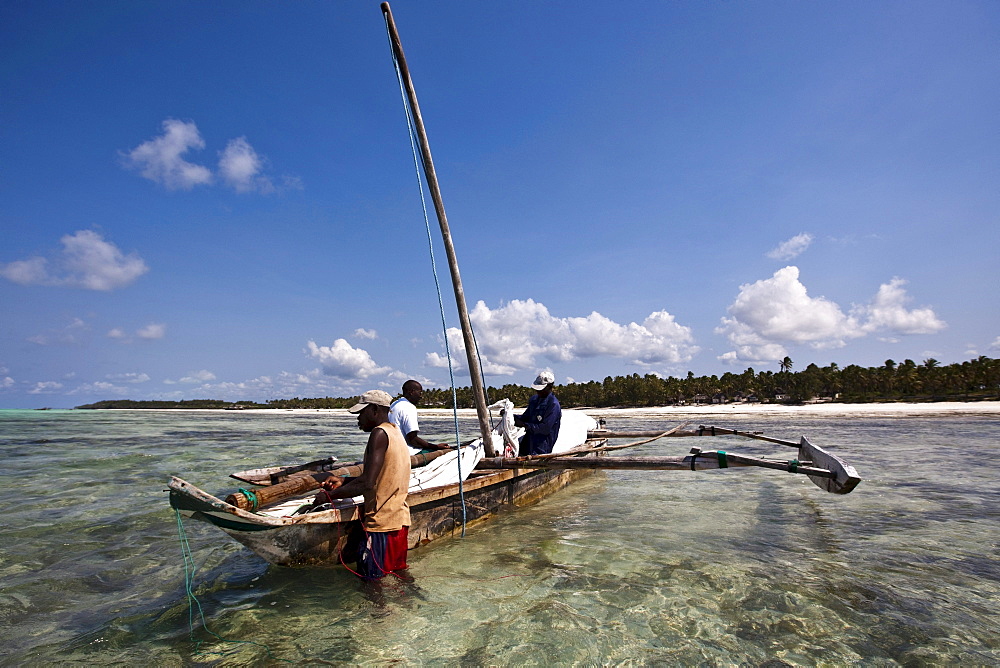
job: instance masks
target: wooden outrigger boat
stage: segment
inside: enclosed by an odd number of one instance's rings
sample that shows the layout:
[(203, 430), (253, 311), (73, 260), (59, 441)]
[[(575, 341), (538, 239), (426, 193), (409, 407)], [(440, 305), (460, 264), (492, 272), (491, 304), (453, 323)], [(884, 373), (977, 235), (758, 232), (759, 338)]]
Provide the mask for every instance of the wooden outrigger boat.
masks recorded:
[[(305, 506), (310, 506), (322, 480), (329, 475), (359, 475), (361, 463), (338, 467), (326, 459), (309, 464), (253, 470), (232, 474), (237, 480), (258, 482), (254, 490), (241, 490), (221, 500), (174, 476), (169, 483), (171, 506), (189, 517), (213, 524), (269, 562), (287, 566), (337, 563), (348, 534), (349, 523), (360, 519), (361, 497), (339, 500), (319, 511), (297, 514)], [(410, 550), (439, 538), (461, 533), (464, 528), (487, 519), (504, 508), (533, 503), (592, 471), (518, 467), (489, 469), (480, 467), (485, 449), (480, 438), (455, 450), (413, 456), (409, 502), (411, 517), (409, 544)], [(573, 450), (572, 458), (597, 458), (580, 452), (581, 435), (586, 449), (599, 448), (608, 442), (603, 438), (587, 439), (587, 433), (595, 424), (592, 418), (578, 411), (564, 411), (563, 418), (568, 427), (561, 450)], [(492, 446), (503, 448), (505, 428), (498, 426), (491, 435)], [(510, 423), (506, 433), (516, 438), (519, 434)], [(463, 467), (461, 483), (457, 478), (459, 456)]]
[[(561, 439), (553, 454), (530, 457), (484, 457), (481, 438), (459, 448), (466, 473), (460, 485), (456, 478), (458, 453), (453, 451), (414, 456), (409, 501), (411, 511), (410, 550), (439, 538), (459, 534), (465, 527), (482, 522), (507, 508), (531, 504), (597, 469), (702, 471), (724, 468), (759, 467), (803, 475), (826, 492), (849, 494), (861, 480), (853, 467), (802, 437), (798, 443), (770, 438), (758, 434), (706, 426), (694, 431), (670, 430), (666, 432), (613, 432), (593, 428), (597, 423), (580, 411), (563, 411), (567, 439)], [(232, 473), (232, 477), (255, 485), (256, 493), (244, 489), (221, 500), (176, 477), (170, 481), (170, 505), (192, 518), (213, 524), (269, 562), (287, 566), (336, 563), (347, 539), (349, 523), (360, 518), (361, 497), (334, 502), (329, 508), (303, 514), (296, 512), (309, 505), (326, 475), (359, 475), (362, 464), (338, 465), (334, 457), (305, 464)], [(639, 457), (606, 456), (610, 451), (645, 443), (660, 437), (715, 436), (725, 435), (753, 438), (797, 448), (797, 458), (787, 460), (752, 457), (722, 450), (704, 451), (694, 447), (687, 455)], [(520, 434), (506, 425), (503, 417), (491, 435), (494, 447), (502, 448), (505, 440)], [(636, 444), (608, 445), (611, 438), (652, 436)], [(573, 447), (583, 433), (583, 444)]]
[[(388, 3), (381, 4), (400, 80), (405, 90), (450, 267), (480, 428), (480, 437), (451, 451), (414, 455), (408, 501), (411, 513), (409, 549), (458, 533), (506, 508), (533, 503), (596, 469), (699, 470), (744, 467), (760, 467), (805, 475), (822, 490), (839, 494), (850, 493), (861, 480), (854, 468), (804, 438), (798, 442), (782, 441), (752, 433), (711, 427), (685, 432), (679, 427), (661, 432), (609, 432), (582, 411), (563, 410), (559, 439), (551, 454), (517, 458), (515, 444), (524, 431), (514, 427), (511, 402), (504, 400), (488, 408), (457, 262), (423, 124), (409, 72)], [(339, 500), (314, 509), (313, 499), (323, 480), (332, 475), (359, 476), (363, 463), (344, 464), (330, 457), (303, 464), (248, 470), (231, 476), (253, 486), (220, 499), (175, 476), (169, 483), (169, 503), (178, 512), (216, 526), (272, 564), (292, 566), (337, 562), (349, 534), (348, 525), (360, 518), (361, 498)], [(632, 457), (606, 456), (609, 452), (664, 437), (739, 435), (797, 448), (797, 459), (784, 460), (745, 456), (720, 450), (703, 452), (696, 447), (682, 457)], [(652, 437), (641, 442), (609, 446), (609, 438)], [(491, 420), (490, 409), (499, 409), (499, 420)]]

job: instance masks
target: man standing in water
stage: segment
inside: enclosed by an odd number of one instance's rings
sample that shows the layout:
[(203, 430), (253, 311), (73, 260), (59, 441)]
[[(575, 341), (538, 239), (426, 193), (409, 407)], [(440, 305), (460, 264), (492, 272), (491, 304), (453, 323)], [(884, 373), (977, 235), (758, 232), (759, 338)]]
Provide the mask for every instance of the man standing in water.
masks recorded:
[(334, 476), (323, 482), (317, 501), (326, 501), (363, 495), (364, 499), (362, 519), (352, 532), (343, 553), (345, 560), (356, 559), (359, 576), (366, 580), (378, 580), (388, 573), (406, 569), (410, 515), (407, 497), (410, 478), (410, 454), (402, 434), (388, 419), (392, 397), (382, 390), (371, 390), (364, 393), (357, 404), (350, 408), (350, 412), (358, 414), (358, 425), (361, 430), (370, 434), (364, 455), (363, 474), (346, 482)]
[(558, 437), (561, 421), (561, 407), (558, 400), (552, 391), (554, 384), (554, 374), (549, 371), (541, 371), (531, 386), (536, 392), (529, 400), (528, 408), (525, 413), (514, 417), (515, 426), (524, 427), (526, 434), (521, 440), (519, 451), (520, 456), (547, 454), (551, 452)]
[(419, 436), (419, 430), (416, 406), (420, 403), (423, 393), (422, 385), (417, 381), (412, 379), (406, 381), (402, 387), (402, 396), (390, 405), (389, 421), (399, 428), (409, 446), (414, 449), (412, 454), (416, 454), (421, 451), (440, 450), (451, 448), (447, 443), (432, 444)]

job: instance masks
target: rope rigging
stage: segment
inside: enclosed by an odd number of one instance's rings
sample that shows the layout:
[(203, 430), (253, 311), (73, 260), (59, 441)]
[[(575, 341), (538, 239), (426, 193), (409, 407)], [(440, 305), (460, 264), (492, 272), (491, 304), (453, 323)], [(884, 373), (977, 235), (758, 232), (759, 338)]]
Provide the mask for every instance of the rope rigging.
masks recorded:
[[(459, 483), (459, 495), (462, 514), (462, 538), (466, 532), (467, 514), (461, 465), (461, 441), (457, 409), (457, 394), (454, 373), (454, 367), (450, 349), (444, 305), (434, 252), (432, 235), (426, 203), (423, 179), (421, 175), (421, 168), (425, 167), (422, 157), (417, 149), (412, 113), (405, 91), (401, 69), (390, 40), (390, 51), (401, 94), (409, 135), (411, 149), (427, 237), (431, 267), (439, 308), (453, 401), (453, 415), (455, 435), (458, 452), (457, 462)], [(389, 35), (387, 19), (387, 37)]]

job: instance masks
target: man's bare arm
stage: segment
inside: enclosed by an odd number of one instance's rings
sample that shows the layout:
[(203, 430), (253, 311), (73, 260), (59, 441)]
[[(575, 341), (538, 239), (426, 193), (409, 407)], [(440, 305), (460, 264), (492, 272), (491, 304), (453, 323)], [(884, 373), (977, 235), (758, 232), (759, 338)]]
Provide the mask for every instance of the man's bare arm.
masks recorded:
[(418, 431), (413, 431), (405, 435), (405, 439), (408, 445), (413, 448), (434, 450), (451, 449), (450, 445), (446, 443), (433, 444), (420, 437)]
[(377, 427), (370, 434), (364, 457), (364, 465), (362, 474), (346, 483), (336, 476), (332, 476), (321, 484), (331, 499), (340, 498), (350, 498), (361, 495), (368, 489), (373, 488), (383, 465), (388, 446), (388, 436), (384, 430)]

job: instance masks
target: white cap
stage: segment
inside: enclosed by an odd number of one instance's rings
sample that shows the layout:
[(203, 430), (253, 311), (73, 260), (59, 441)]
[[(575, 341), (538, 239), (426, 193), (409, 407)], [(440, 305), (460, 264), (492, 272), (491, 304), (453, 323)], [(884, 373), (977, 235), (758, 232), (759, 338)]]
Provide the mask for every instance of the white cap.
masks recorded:
[(549, 371), (541, 371), (536, 378), (531, 387), (536, 390), (542, 390), (549, 385), (554, 383), (554, 374)]
[(357, 404), (348, 409), (352, 413), (359, 413), (369, 404), (374, 404), (387, 407), (390, 407), (393, 398), (387, 392), (380, 390), (369, 390), (362, 394)]

